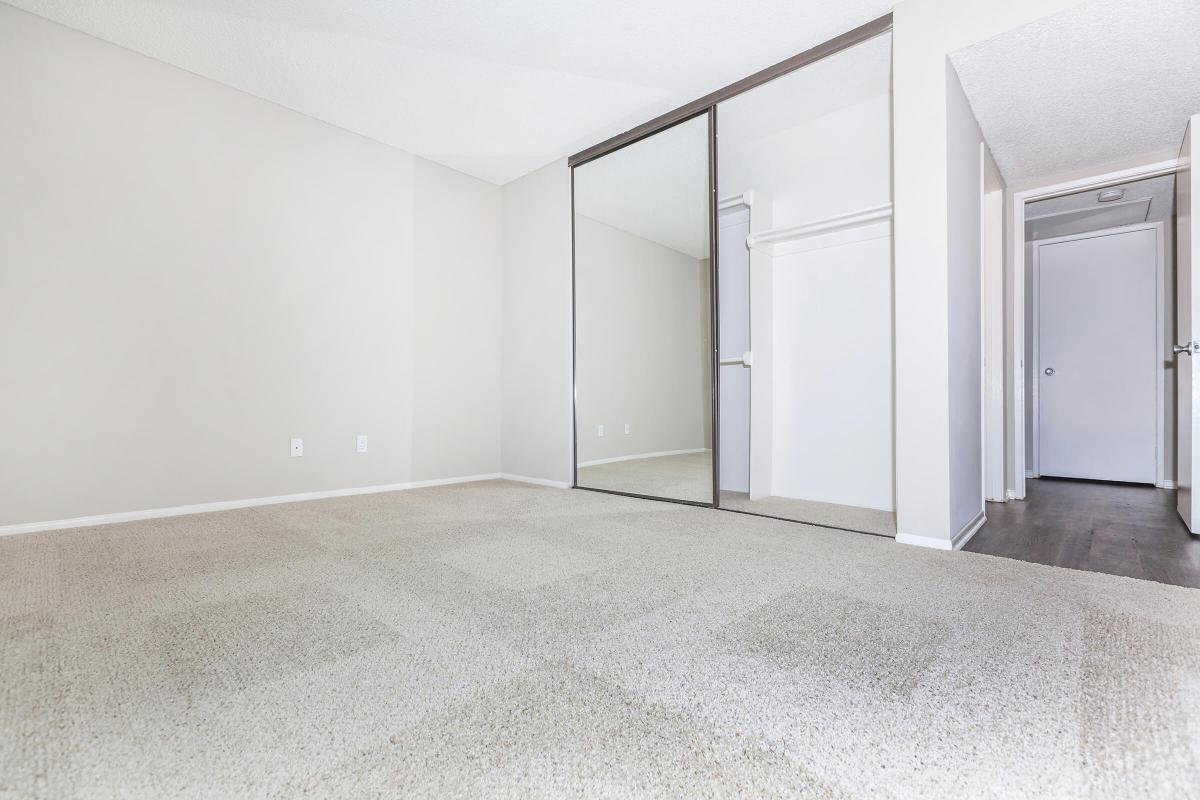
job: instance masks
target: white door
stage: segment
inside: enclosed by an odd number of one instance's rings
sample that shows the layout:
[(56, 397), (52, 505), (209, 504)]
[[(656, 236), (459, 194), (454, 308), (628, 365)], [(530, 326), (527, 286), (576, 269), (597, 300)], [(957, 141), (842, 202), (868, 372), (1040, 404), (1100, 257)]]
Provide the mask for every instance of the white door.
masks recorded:
[(1157, 232), (1152, 227), (1037, 243), (1034, 263), (1038, 307), (1037, 356), (1038, 428), (1037, 471), (1039, 475), (1155, 484), (1157, 467), (1158, 346), (1157, 315)]
[(1178, 484), (1177, 505), (1180, 515), (1193, 533), (1197, 533), (1200, 522), (1193, 480), (1200, 457), (1197, 448), (1200, 444), (1200, 419), (1200, 366), (1197, 362), (1200, 337), (1196, 324), (1200, 321), (1200, 281), (1196, 280), (1198, 256), (1194, 245), (1200, 238), (1200, 219), (1194, 212), (1192, 203), (1200, 190), (1200, 174), (1192, 168), (1193, 136), (1200, 122), (1200, 114), (1192, 117), (1184, 136), (1176, 179), (1177, 338), (1176, 352), (1178, 404), (1177, 453), (1178, 457), (1177, 476)]

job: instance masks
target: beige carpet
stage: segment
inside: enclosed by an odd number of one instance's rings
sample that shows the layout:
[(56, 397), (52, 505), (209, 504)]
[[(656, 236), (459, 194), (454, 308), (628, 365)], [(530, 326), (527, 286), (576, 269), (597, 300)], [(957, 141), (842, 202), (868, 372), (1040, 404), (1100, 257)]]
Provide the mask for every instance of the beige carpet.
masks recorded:
[(679, 505), (494, 482), (0, 538), (0, 797), (160, 798), (305, 797), (436, 797), (1193, 798), (1200, 794), (1200, 591), (983, 556), (908, 548), (885, 539)]
[(725, 509), (742, 511), (825, 526), (895, 537), (896, 533), (895, 513), (868, 508), (772, 496), (752, 501), (747, 493), (726, 491), (720, 492), (720, 506)]
[[(712, 503), (712, 470), (711, 451), (707, 451), (599, 464), (578, 468), (578, 486), (657, 497), (705, 503)], [(751, 502), (746, 493), (721, 491), (720, 505), (725, 508), (810, 523), (895, 537), (895, 517), (893, 513), (858, 507), (781, 497), (771, 497)]]
[(588, 488), (603, 489), (647, 496), (712, 504), (713, 489), (712, 452), (701, 452), (643, 458), (578, 467), (577, 485)]

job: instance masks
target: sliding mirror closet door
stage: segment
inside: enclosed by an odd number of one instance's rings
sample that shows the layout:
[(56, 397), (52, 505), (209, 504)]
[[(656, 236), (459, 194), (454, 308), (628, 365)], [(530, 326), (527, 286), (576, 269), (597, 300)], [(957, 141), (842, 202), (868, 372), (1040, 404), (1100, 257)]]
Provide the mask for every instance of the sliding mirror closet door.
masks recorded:
[(704, 504), (713, 503), (712, 388), (709, 114), (703, 114), (574, 167), (575, 405), (577, 487)]
[(720, 508), (894, 536), (890, 66), (892, 37), (888, 32), (720, 103), (717, 109), (718, 134), (719, 408)]

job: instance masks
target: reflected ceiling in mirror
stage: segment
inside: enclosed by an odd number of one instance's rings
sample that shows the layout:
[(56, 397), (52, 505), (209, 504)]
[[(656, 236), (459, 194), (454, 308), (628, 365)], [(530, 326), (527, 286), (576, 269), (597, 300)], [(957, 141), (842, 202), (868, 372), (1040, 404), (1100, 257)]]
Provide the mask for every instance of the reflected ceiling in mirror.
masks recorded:
[(712, 504), (712, 388), (710, 224), (708, 117), (703, 114), (574, 168), (574, 246), (576, 362), (576, 486), (695, 503)]

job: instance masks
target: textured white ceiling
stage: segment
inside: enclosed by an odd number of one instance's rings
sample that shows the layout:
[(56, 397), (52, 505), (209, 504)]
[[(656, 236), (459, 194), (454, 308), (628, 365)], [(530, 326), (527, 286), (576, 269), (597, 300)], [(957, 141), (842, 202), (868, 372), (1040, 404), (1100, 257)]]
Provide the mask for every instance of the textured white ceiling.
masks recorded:
[(999, 167), (1010, 184), (1112, 162), (1179, 146), (1187, 117), (1200, 110), (1200, 0), (1090, 0), (1081, 5), (1008, 32), (950, 56)]
[(496, 183), (503, 183), (886, 13), (894, 0), (608, 0), (507, 0), (503, 3), (468, 0), (7, 0), (10, 4), (331, 123)]
[(1032, 240), (1068, 235), (1139, 222), (1156, 222), (1168, 219), (1173, 214), (1175, 177), (1168, 175), (1113, 186), (1108, 189), (1122, 189), (1126, 192), (1120, 201), (1102, 204), (1098, 200), (1099, 190), (1091, 190), (1025, 204), (1026, 238)]

